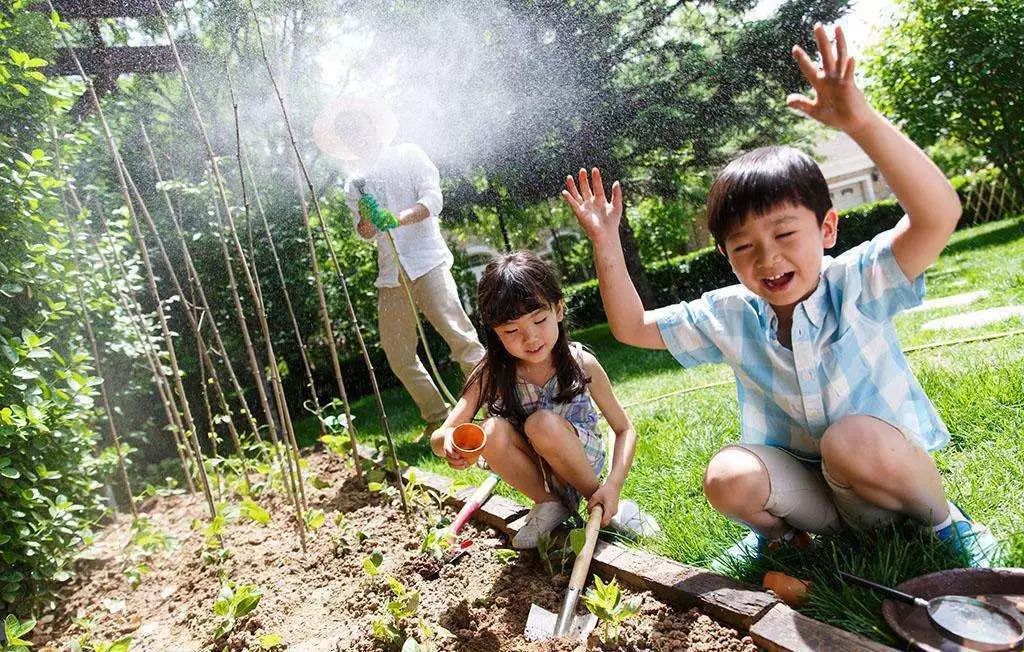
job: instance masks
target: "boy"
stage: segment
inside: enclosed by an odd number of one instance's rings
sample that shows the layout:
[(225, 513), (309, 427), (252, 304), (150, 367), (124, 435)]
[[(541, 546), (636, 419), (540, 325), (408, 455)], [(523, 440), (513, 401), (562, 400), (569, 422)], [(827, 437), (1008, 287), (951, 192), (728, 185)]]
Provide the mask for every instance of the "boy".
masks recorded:
[(618, 182), (612, 185), (612, 201), (607, 203), (598, 169), (593, 169), (593, 188), (584, 170), (579, 171), (579, 188), (570, 176), (564, 196), (592, 241), (601, 294), (613, 335), (627, 345), (669, 350), (683, 366), (725, 361), (736, 373), (741, 416), (741, 443), (723, 448), (709, 461), (703, 488), (712, 507), (753, 530), (730, 554), (759, 554), (768, 543), (805, 540), (806, 532), (827, 533), (846, 527), (875, 528), (908, 516), (932, 528), (973, 566), (990, 566), (997, 547), (990, 533), (946, 500), (938, 470), (929, 452), (948, 444), (949, 433), (911, 372), (890, 322), (895, 313), (921, 303), (924, 270), (936, 260), (961, 217), (957, 193), (925, 154), (869, 106), (854, 81), (854, 64), (838, 27), (833, 48), (820, 24), (814, 30), (822, 61), (818, 68), (798, 45), (792, 54), (815, 92), (815, 99), (792, 94), (788, 106), (851, 136), (878, 166), (907, 214), (896, 227), (832, 260), (822, 252), (835, 244), (838, 219), (820, 169), (809, 157), (791, 148), (761, 148), (732, 161), (716, 178), (708, 197), (708, 228), (742, 284), (706, 293), (700, 300), (645, 312), (626, 270), (618, 235), (623, 196)]

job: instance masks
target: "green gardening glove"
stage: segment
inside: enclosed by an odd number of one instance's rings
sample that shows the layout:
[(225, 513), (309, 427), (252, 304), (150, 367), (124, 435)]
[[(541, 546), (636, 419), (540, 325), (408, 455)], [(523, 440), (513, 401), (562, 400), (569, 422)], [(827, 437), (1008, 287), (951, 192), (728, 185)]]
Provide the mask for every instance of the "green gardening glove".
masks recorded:
[(398, 220), (395, 215), (385, 208), (381, 207), (373, 195), (367, 194), (363, 194), (360, 198), (358, 204), (358, 211), (361, 218), (365, 220), (369, 220), (379, 231), (386, 231), (397, 227), (400, 225)]

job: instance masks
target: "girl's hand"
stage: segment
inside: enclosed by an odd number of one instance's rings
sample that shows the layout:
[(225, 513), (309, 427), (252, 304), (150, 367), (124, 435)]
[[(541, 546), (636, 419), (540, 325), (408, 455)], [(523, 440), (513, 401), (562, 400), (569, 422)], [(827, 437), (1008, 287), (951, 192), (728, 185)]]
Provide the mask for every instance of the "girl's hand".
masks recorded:
[(604, 527), (608, 525), (613, 516), (617, 513), (621, 491), (622, 488), (612, 482), (606, 480), (591, 496), (588, 500), (588, 512), (592, 510), (598, 504), (602, 505), (603, 511), (601, 526)]
[(794, 46), (792, 52), (805, 78), (813, 88), (815, 95), (813, 100), (801, 94), (792, 94), (787, 97), (787, 105), (826, 125), (843, 131), (851, 135), (870, 122), (875, 113), (854, 81), (854, 59), (848, 56), (845, 38), (841, 27), (835, 27), (835, 47), (830, 43), (825, 28), (819, 23), (813, 28), (821, 59), (821, 67), (817, 66), (800, 46)]
[(562, 196), (572, 209), (580, 224), (592, 241), (600, 240), (617, 233), (622, 213), (622, 197), (621, 186), (617, 180), (612, 186), (612, 197), (610, 203), (606, 198), (599, 169), (595, 167), (592, 171), (592, 183), (585, 170), (581, 168), (579, 172), (579, 188), (571, 175), (566, 178), (566, 190), (562, 190)]
[(443, 438), (443, 455), (450, 466), (457, 470), (463, 470), (469, 467), (469, 462), (455, 449), (453, 437), (456, 428), (445, 428)]

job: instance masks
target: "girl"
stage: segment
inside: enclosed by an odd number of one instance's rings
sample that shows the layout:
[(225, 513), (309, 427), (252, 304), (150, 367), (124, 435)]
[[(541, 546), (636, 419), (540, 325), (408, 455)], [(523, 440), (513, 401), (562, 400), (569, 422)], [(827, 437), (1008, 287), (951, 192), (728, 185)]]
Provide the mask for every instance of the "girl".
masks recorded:
[[(535, 502), (511, 545), (516, 548), (533, 548), (539, 536), (556, 528), (573, 512), (581, 496), (588, 499), (588, 509), (600, 503), (604, 509), (603, 524), (645, 535), (657, 533), (657, 524), (628, 500), (619, 505), (620, 493), (634, 456), (636, 435), (631, 422), (614, 395), (607, 375), (594, 356), (568, 339), (565, 328), (563, 294), (553, 270), (531, 252), (525, 251), (499, 256), (487, 265), (478, 286), (478, 305), (486, 336), (486, 355), (468, 376), (461, 399), (439, 429), (431, 435), (431, 449), (458, 470), (469, 466), (452, 444), (454, 427), (470, 421), (482, 405), (490, 416), (482, 425), (488, 439), (482, 454), (492, 471)], [(605, 448), (592, 398), (615, 433), (612, 469), (603, 483), (598, 479), (605, 462)]]

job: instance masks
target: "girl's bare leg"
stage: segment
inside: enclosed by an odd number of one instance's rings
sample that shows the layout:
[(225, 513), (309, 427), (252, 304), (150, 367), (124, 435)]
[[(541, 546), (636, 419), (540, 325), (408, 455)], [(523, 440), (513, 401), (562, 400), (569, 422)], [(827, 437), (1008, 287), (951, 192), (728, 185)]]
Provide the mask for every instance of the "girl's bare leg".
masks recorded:
[(483, 427), (487, 436), (487, 441), (482, 455), (492, 470), (508, 483), (537, 503), (556, 501), (557, 497), (545, 490), (543, 478), (535, 456), (526, 440), (516, 431), (508, 421), (495, 417), (484, 422)]
[(582, 444), (574, 426), (564, 418), (548, 410), (538, 410), (527, 418), (524, 428), (528, 439), (533, 448), (546, 461), (561, 480), (574, 488), (585, 498), (589, 498), (599, 487), (599, 481), (587, 458)]

